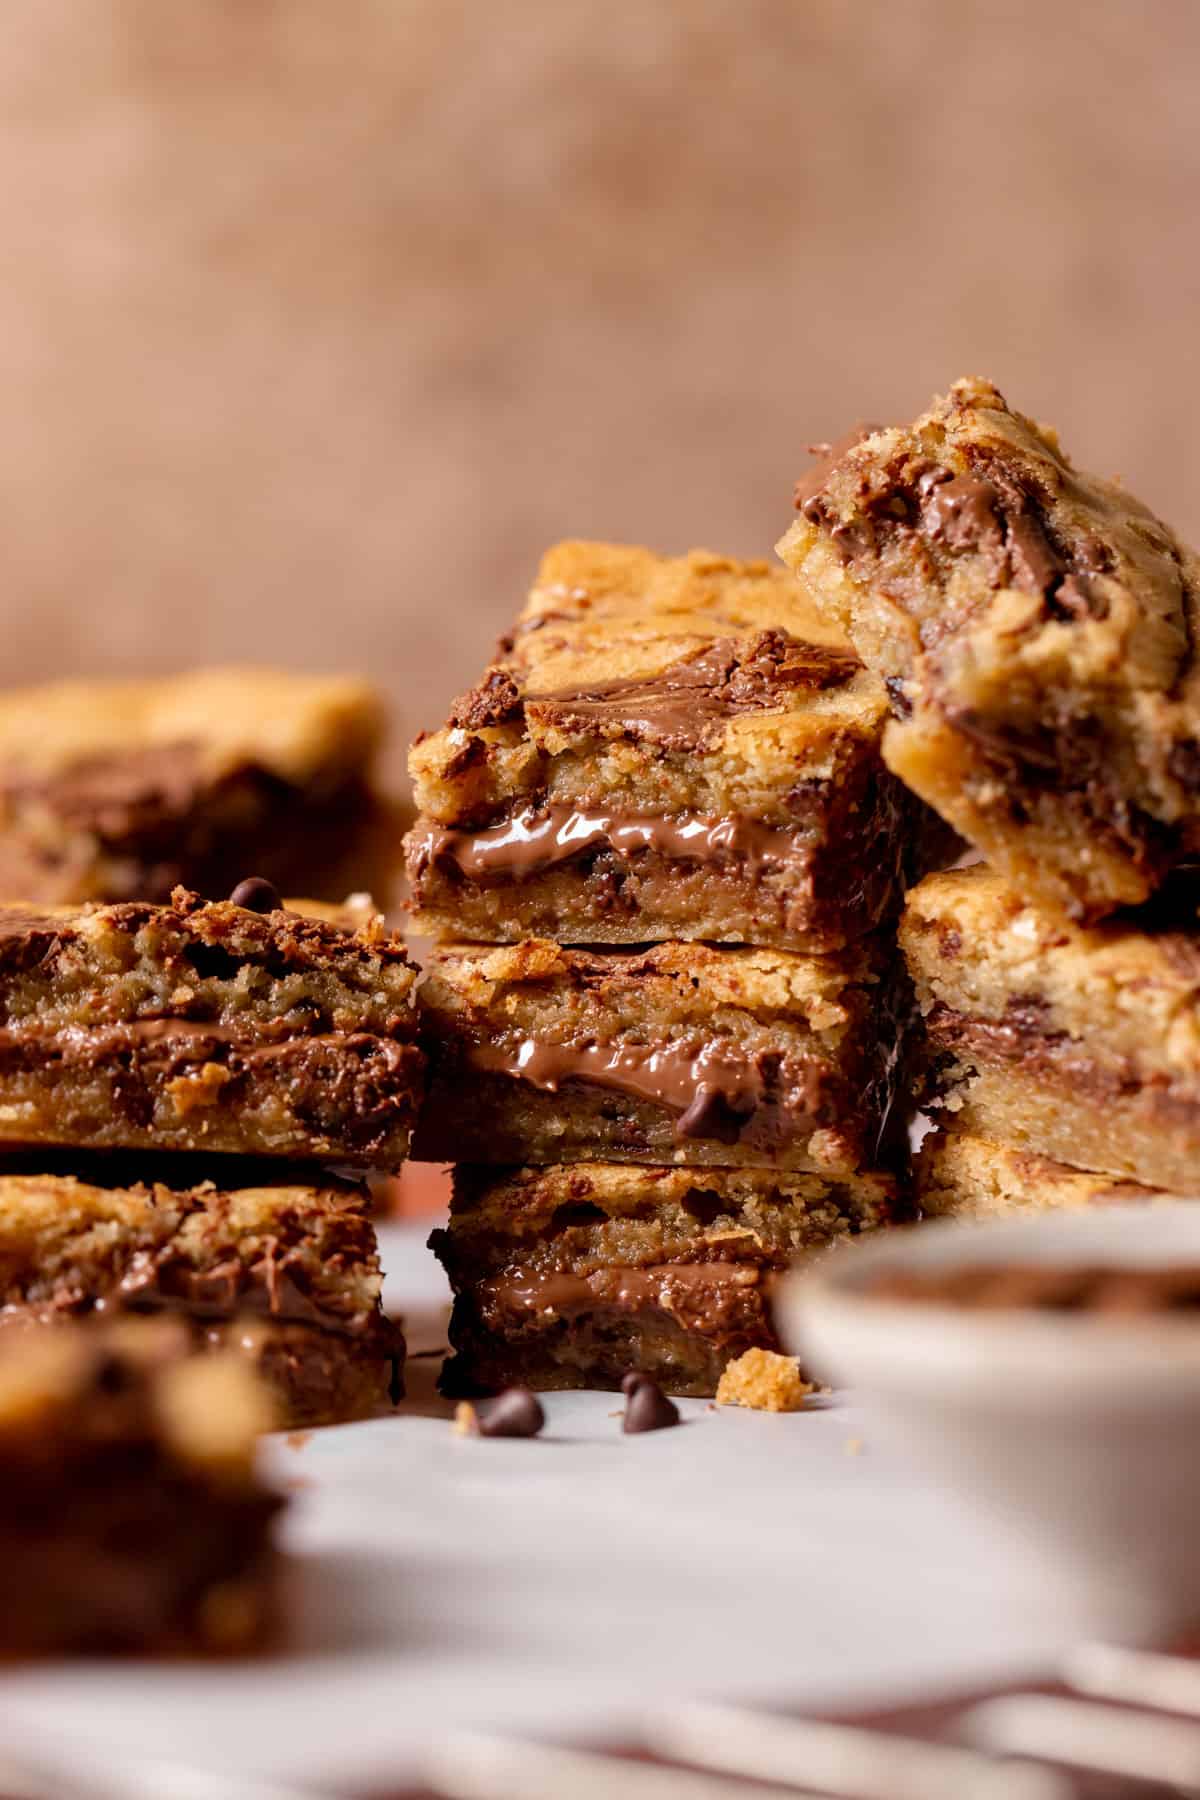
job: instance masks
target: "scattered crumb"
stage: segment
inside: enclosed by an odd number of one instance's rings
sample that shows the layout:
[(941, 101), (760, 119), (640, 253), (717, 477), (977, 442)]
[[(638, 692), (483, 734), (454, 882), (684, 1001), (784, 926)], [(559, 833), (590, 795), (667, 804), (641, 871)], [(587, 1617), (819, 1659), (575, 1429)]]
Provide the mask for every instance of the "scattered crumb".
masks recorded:
[(861, 1454), (864, 1447), (863, 1440), (858, 1437), (853, 1437), (846, 1440), (845, 1447), (845, 1454), (853, 1456), (857, 1456)]
[(797, 1362), (792, 1358), (761, 1349), (751, 1349), (727, 1365), (720, 1379), (716, 1395), (717, 1405), (737, 1405), (753, 1409), (777, 1412), (793, 1412), (801, 1409), (807, 1397), (814, 1392), (814, 1385), (802, 1380)]
[(288, 1478), (283, 1485), (288, 1492), (300, 1492), (315, 1485), (313, 1479), (308, 1476), (299, 1475)]
[(296, 1430), (286, 1434), (285, 1441), (289, 1448), (299, 1451), (311, 1440), (312, 1431)]
[(624, 1412), (624, 1408), (619, 1408), (608, 1413), (607, 1416), (611, 1418), (615, 1418), (622, 1417)]
[(706, 1411), (711, 1412), (716, 1412), (717, 1410), (716, 1403), (709, 1401), (706, 1406)]
[(453, 1419), (452, 1430), (459, 1435), (480, 1435), (477, 1410), (470, 1402), (464, 1401), (456, 1405)]

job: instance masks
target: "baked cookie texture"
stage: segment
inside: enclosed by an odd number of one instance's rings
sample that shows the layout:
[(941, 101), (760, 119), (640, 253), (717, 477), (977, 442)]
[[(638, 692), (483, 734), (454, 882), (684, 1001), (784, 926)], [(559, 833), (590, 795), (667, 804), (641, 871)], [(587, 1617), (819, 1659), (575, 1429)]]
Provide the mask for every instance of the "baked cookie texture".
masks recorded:
[(274, 1632), (280, 1613), (280, 1567), (270, 1533), (283, 1500), (260, 1482), (253, 1461), (257, 1437), (274, 1424), (269, 1398), (243, 1359), (233, 1355), (191, 1357), (187, 1332), (166, 1322), (128, 1321), (108, 1327), (73, 1325), (52, 1333), (0, 1335), (0, 1549), (5, 1571), (0, 1651), (10, 1656), (75, 1653), (228, 1654), (259, 1648)]
[(1197, 661), (1200, 560), (1149, 509), (1119, 485), (1077, 471), (1050, 430), (1015, 412), (990, 382), (967, 378), (908, 427), (862, 430), (830, 452), (796, 487), (797, 520), (778, 548), (808, 593), (844, 626), (866, 664), (886, 680), (895, 712), (882, 741), (887, 766), (978, 848), (1002, 876), (1050, 913), (1090, 922), (1149, 897), (1175, 862), (1195, 849), (1200, 803), (1200, 671)]
[(1086, 927), (1058, 920), (1033, 906), (986, 865), (929, 876), (909, 896), (898, 934), (922, 1018), (926, 1075), (931, 1098), (958, 1130), (1126, 1181), (1189, 1192), (1200, 1160), (1200, 940), (1193, 915), (1182, 924), (1166, 904), (1155, 914)]
[(369, 684), (352, 678), (308, 676), (267, 669), (225, 667), (142, 681), (66, 681), (0, 694), (0, 897), (30, 902), (74, 905), (91, 900), (166, 900), (178, 884), (211, 896), (226, 893), (247, 873), (260, 873), (284, 889), (334, 899), (351, 890), (369, 888), (385, 903), (399, 838), (398, 818), (373, 787), (373, 765), (384, 731), (382, 699)]
[(230, 1348), (249, 1359), (271, 1392), (280, 1425), (316, 1425), (369, 1415), (388, 1402), (400, 1379), (404, 1337), (381, 1310), (382, 1280), (375, 1237), (363, 1191), (314, 1175), (306, 1182), (278, 1175), (278, 1165), (241, 1164), (237, 1159), (57, 1156), (47, 1168), (45, 1152), (0, 1160), (0, 1322), (6, 1333), (128, 1313), (171, 1314), (188, 1327), (197, 1348)]
[(415, 976), (401, 940), (373, 914), (353, 930), (321, 917), (283, 908), (262, 914), (178, 889), (167, 906), (131, 902), (74, 909), (0, 908), (0, 1143), (69, 1145), (100, 1149), (195, 1150), (299, 1158), (335, 1158), (360, 1166), (394, 1167), (403, 1159), (423, 1084), (424, 1060), (416, 1041)]
[(887, 948), (873, 941), (822, 957), (777, 950), (671, 942), (640, 949), (578, 949), (536, 938), (513, 946), (449, 945), (433, 951), (419, 991), (423, 1038), (431, 1066), (430, 1092), (414, 1138), (414, 1154), (425, 1159), (531, 1164), (577, 1161), (768, 1165), (843, 1173), (875, 1164), (887, 1126), (908, 1004)]
[(1064, 1210), (1176, 1200), (1188, 1195), (1073, 1167), (1057, 1160), (953, 1129), (935, 1131), (922, 1144), (914, 1160), (915, 1197), (923, 1215), (977, 1220), (1044, 1210)]
[(514, 1169), (458, 1165), (448, 1226), (430, 1239), (456, 1293), (449, 1334), (455, 1353), (446, 1366), (442, 1384), (452, 1393), (490, 1391), (516, 1382), (541, 1389), (616, 1388), (630, 1368), (645, 1372), (674, 1394), (713, 1395), (725, 1364), (752, 1348), (779, 1350), (771, 1314), (772, 1284), (795, 1258), (890, 1221), (901, 1209), (895, 1181), (884, 1173), (829, 1177), (763, 1168), (684, 1168), (583, 1163)]
[(635, 547), (567, 542), (547, 553), (528, 603), (479, 684), (457, 702), (444, 729), (418, 739), (409, 758), (420, 817), (405, 843), (419, 930), (434, 936), (510, 942), (536, 935), (595, 945), (695, 938), (817, 951), (837, 950), (893, 914), (905, 879), (944, 847), (920, 805), (882, 765), (878, 750), (889, 707), (882, 683), (862, 667), (848, 642), (781, 571), (697, 551), (672, 559)]

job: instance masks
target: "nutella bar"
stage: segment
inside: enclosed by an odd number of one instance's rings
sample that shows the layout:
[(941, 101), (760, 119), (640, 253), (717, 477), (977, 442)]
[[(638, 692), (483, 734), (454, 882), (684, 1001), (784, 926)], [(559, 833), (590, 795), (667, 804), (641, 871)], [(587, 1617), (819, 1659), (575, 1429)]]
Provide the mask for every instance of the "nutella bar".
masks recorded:
[(430, 1239), (456, 1293), (449, 1334), (456, 1353), (444, 1370), (443, 1385), (450, 1392), (487, 1392), (515, 1383), (542, 1389), (617, 1388), (630, 1369), (648, 1374), (673, 1394), (712, 1395), (727, 1363), (752, 1348), (779, 1350), (771, 1309), (773, 1285), (793, 1259), (891, 1221), (898, 1208), (896, 1185), (888, 1175), (862, 1174), (838, 1178), (763, 1169), (660, 1167), (583, 1163), (547, 1168), (501, 1169), (460, 1166), (456, 1172), (449, 1225)]
[(54, 905), (100, 900), (167, 900), (177, 884), (219, 897), (252, 867), (287, 890), (330, 899), (367, 888), (384, 904), (399, 835), (393, 810), (374, 789), (372, 769), (383, 732), (383, 709), (378, 694), (362, 680), (233, 668), (201, 670), (145, 681), (67, 681), (0, 694), (0, 897)]
[(936, 1108), (960, 1131), (1146, 1187), (1193, 1191), (1200, 1162), (1200, 942), (1193, 913), (1184, 923), (1164, 906), (1155, 916), (1088, 927), (1059, 922), (1034, 907), (986, 865), (930, 876), (910, 893), (899, 936), (922, 1016), (927, 1083)]
[(681, 937), (831, 952), (869, 932), (896, 907), (906, 873), (939, 849), (925, 834), (930, 819), (879, 761), (879, 744), (888, 709), (885, 690), (783, 572), (698, 551), (674, 559), (631, 547), (568, 542), (547, 553), (526, 608), (479, 684), (455, 704), (446, 728), (417, 740), (409, 757), (420, 816), (405, 845), (418, 923), (427, 934), (497, 942), (541, 935), (569, 942), (623, 944)]
[(413, 1155), (423, 1159), (535, 1164), (583, 1161), (753, 1165), (845, 1172), (877, 1162), (885, 1135), (907, 1010), (889, 955), (874, 939), (822, 958), (778, 950), (672, 942), (635, 950), (570, 948), (539, 938), (512, 946), (449, 945), (433, 951), (419, 994), (423, 1039), (431, 1064), (430, 1092), (415, 1135)]
[(414, 973), (400, 939), (370, 913), (358, 928), (276, 905), (264, 913), (227, 901), (208, 903), (180, 888), (164, 906), (132, 902), (73, 909), (0, 908), (0, 1144), (59, 1144), (101, 1149), (195, 1150), (343, 1161), (392, 1168), (403, 1159), (423, 1082), (423, 1058), (415, 1039)]
[(398, 1391), (404, 1352), (403, 1336), (381, 1311), (382, 1276), (365, 1191), (312, 1173), (306, 1180), (232, 1158), (112, 1158), (33, 1152), (0, 1160), (0, 1338), (85, 1318), (106, 1319), (125, 1314), (170, 1314), (187, 1326), (193, 1343), (208, 1350), (231, 1348), (251, 1362), (271, 1392), (281, 1426), (324, 1424), (373, 1414)]
[(256, 1441), (275, 1422), (267, 1393), (237, 1356), (192, 1357), (186, 1332), (166, 1322), (127, 1321), (111, 1326), (77, 1325), (33, 1337), (0, 1335), (0, 1560), (4, 1569), (4, 1605), (0, 1609), (0, 1654), (11, 1656), (82, 1654), (235, 1654), (263, 1647), (280, 1623), (280, 1567), (271, 1532), (283, 1499), (262, 1483), (253, 1466)]
[(1083, 474), (1067, 459), (1054, 432), (1011, 410), (990, 382), (963, 379), (909, 427), (863, 430), (829, 451), (796, 487), (797, 519), (779, 549), (809, 594), (844, 625), (865, 663), (886, 680), (895, 712), (882, 741), (886, 764), (979, 850), (1004, 878), (1048, 911), (1089, 922), (1147, 898), (1177, 861), (1194, 851), (1200, 818), (1200, 560), (1150, 510), (1118, 484)]

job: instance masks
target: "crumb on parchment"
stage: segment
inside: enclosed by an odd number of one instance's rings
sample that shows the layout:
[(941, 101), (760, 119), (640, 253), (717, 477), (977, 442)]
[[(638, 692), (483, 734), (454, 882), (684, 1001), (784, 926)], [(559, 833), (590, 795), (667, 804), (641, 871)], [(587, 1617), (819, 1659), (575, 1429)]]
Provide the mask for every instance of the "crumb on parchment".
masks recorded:
[(802, 1378), (796, 1359), (755, 1347), (729, 1363), (721, 1376), (716, 1395), (717, 1405), (736, 1405), (758, 1410), (789, 1412), (801, 1410), (805, 1401), (816, 1389)]

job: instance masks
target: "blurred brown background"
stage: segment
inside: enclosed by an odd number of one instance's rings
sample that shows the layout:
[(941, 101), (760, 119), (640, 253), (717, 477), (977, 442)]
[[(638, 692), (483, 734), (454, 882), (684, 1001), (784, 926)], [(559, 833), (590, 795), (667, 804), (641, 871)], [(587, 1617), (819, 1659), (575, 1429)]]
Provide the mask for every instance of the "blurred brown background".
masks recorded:
[(476, 669), (547, 540), (580, 534), (765, 553), (783, 528), (805, 445), (858, 417), (908, 413), (959, 372), (990, 373), (1018, 404), (1058, 423), (1080, 459), (1124, 476), (1192, 534), (1200, 534), (1192, 435), (1197, 402), (1200, 8), (1189, 0), (947, 4), (945, 0), (492, 0), (7, 0), (0, 51), (0, 339), (4, 629), (9, 680), (243, 657), (371, 669), (395, 694), (403, 732), (435, 720)]

